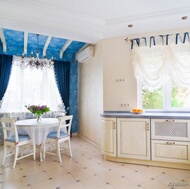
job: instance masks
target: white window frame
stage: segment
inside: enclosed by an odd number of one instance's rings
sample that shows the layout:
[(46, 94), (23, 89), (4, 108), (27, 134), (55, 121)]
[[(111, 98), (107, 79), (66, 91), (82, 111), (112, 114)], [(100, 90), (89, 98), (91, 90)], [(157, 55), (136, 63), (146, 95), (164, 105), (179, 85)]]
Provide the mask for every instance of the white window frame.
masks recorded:
[[(154, 111), (152, 112), (157, 111), (181, 111), (183, 112), (188, 111), (189, 113), (190, 107), (189, 108), (175, 107), (171, 107), (171, 81), (167, 81), (165, 85), (163, 87), (163, 95), (164, 99), (163, 100), (163, 109), (144, 109), (148, 111)], [(137, 80), (137, 106), (140, 108), (142, 108), (142, 84), (139, 78)]]

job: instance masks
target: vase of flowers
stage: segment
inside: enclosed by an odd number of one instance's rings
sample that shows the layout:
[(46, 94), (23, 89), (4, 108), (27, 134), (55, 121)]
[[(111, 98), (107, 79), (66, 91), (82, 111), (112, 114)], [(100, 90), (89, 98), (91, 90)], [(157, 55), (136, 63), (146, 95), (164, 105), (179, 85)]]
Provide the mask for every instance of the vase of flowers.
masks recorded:
[(29, 105), (24, 107), (28, 108), (27, 109), (37, 117), (37, 121), (39, 122), (42, 121), (41, 116), (45, 113), (50, 111), (50, 108), (45, 105), (40, 105), (42, 106), (38, 105)]
[(41, 116), (37, 116), (37, 122), (41, 122), (42, 120)]

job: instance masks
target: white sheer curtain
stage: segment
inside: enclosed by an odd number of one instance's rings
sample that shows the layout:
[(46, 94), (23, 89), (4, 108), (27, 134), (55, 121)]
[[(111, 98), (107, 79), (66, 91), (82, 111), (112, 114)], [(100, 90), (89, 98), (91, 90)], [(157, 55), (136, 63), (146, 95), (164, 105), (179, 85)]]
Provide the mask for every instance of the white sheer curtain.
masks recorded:
[(60, 111), (60, 110), (64, 111), (64, 106), (60, 95), (57, 87), (54, 72), (54, 70), (49, 69), (45, 68), (42, 70), (38, 70), (35, 68), (31, 70), (29, 67), (23, 70), (20, 67), (20, 58), (18, 57), (14, 57), (13, 62), (12, 69), (9, 82), (7, 89), (3, 98), (1, 109), (2, 112), (26, 112), (27, 110), (24, 105), (46, 105), (51, 108), (49, 109), (52, 111)]
[[(165, 41), (160, 41), (156, 38), (156, 46), (152, 45), (150, 48), (150, 45), (146, 46), (145, 45), (139, 46), (137, 44), (133, 44), (132, 56), (135, 73), (135, 76), (140, 79), (144, 86), (145, 87), (150, 90), (154, 90), (159, 88), (164, 85), (165, 82), (169, 79), (173, 80), (178, 86), (190, 87), (190, 43), (187, 41), (186, 43), (178, 42), (178, 44), (174, 43), (175, 36), (171, 36), (169, 40), (169, 44), (165, 46)], [(150, 44), (150, 41), (147, 43)]]

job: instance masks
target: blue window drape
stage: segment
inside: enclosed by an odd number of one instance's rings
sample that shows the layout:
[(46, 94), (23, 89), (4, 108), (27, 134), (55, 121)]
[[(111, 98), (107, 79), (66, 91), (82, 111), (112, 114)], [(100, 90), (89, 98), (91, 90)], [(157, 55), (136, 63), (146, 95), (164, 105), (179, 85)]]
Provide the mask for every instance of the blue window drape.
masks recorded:
[(12, 62), (13, 56), (9, 55), (1, 55), (0, 53), (0, 101), (1, 101), (3, 97), (6, 90), (8, 84), (11, 71), (12, 66)]
[(161, 38), (162, 43), (160, 44), (165, 45), (169, 45), (170, 41), (170, 37), (173, 36), (175, 36), (176, 40), (175, 38), (175, 44), (177, 45), (179, 43), (190, 43), (190, 32), (186, 32), (184, 33), (179, 34), (179, 33), (174, 34), (170, 34), (155, 36), (151, 36), (149, 39), (149, 44), (147, 43), (148, 37), (136, 38), (128, 40), (131, 41), (131, 49), (133, 49), (135, 44), (136, 44), (136, 46), (140, 47), (142, 42), (146, 46), (148, 46), (148, 44), (151, 48), (154, 44), (154, 46), (158, 45), (156, 43), (156, 37), (157, 39)]
[(67, 116), (69, 113), (69, 95), (70, 79), (70, 62), (63, 61), (59, 61), (55, 60), (54, 63), (54, 69), (57, 83), (58, 87), (58, 89), (62, 98), (63, 102), (65, 106), (65, 110), (67, 111)]

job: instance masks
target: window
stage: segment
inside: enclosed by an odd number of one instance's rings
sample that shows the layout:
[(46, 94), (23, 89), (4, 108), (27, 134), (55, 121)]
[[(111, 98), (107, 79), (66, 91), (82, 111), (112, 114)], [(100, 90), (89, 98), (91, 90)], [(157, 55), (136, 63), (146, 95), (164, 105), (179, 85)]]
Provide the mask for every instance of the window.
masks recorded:
[(8, 86), (4, 96), (3, 99), (1, 110), (3, 112), (26, 112), (27, 110), (24, 105), (30, 105), (35, 104), (46, 105), (50, 107), (51, 111), (53, 111), (64, 110), (64, 106), (61, 99), (56, 83), (54, 72), (54, 70), (48, 69), (46, 68), (42, 70), (33, 69), (27, 68), (23, 70), (20, 67), (20, 58), (18, 57), (14, 57), (11, 74), (10, 77)]
[(189, 88), (175, 85), (174, 83), (167, 81), (164, 86), (159, 88), (159, 89), (154, 90), (150, 90), (143, 86), (139, 80), (138, 91), (138, 105), (144, 109), (153, 110), (166, 110), (170, 111), (175, 110), (183, 110), (185, 111), (190, 109), (190, 86)]
[[(144, 109), (153, 110), (165, 110), (170, 111), (174, 110), (181, 111), (189, 111), (190, 109), (190, 50), (189, 33), (185, 32), (187, 33), (182, 34), (170, 35), (162, 35), (155, 37), (152, 36), (148, 41), (148, 38), (144, 38), (133, 39), (133, 47), (132, 52), (133, 64), (138, 84), (138, 106)], [(151, 39), (153, 39), (153, 43), (151, 45)]]

